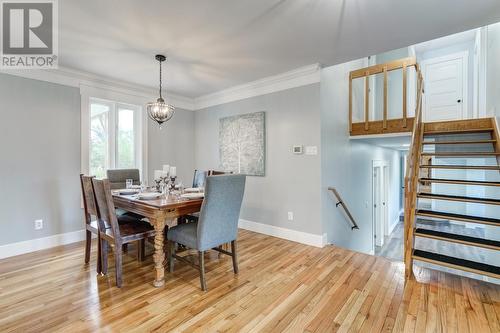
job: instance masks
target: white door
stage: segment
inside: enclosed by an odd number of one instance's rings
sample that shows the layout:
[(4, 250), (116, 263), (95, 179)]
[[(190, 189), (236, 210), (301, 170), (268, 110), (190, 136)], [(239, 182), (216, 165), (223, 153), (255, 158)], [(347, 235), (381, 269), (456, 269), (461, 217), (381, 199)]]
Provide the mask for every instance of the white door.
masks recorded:
[(383, 236), (383, 227), (382, 205), (382, 185), (382, 176), (381, 167), (379, 166), (373, 168), (373, 184), (374, 188), (373, 199), (373, 210), (374, 226), (374, 230), (375, 246), (383, 246), (384, 237)]
[(429, 59), (422, 62), (423, 73), (424, 77), (424, 121), (429, 122), (435, 121), (458, 120), (466, 118), (467, 98), (467, 67), (468, 55), (466, 51), (459, 53), (436, 58)]

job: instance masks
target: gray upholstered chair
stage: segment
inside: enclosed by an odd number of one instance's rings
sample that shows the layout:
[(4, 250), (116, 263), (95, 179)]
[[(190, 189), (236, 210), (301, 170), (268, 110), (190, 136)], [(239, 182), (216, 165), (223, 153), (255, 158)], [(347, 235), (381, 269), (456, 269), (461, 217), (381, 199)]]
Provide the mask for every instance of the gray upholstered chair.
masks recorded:
[[(134, 185), (140, 185), (140, 173), (139, 169), (108, 169), (107, 172), (107, 178), (110, 184), (112, 190), (118, 189), (122, 189), (126, 188), (126, 179), (132, 179)], [(124, 210), (123, 209), (117, 208), (116, 211), (117, 216), (129, 216), (140, 219), (144, 217)], [(126, 249), (126, 246), (123, 248)]]
[(134, 185), (140, 185), (140, 174), (139, 169), (111, 169), (107, 171), (107, 178), (110, 183), (111, 189), (124, 189), (126, 186), (126, 179), (132, 179)]
[[(188, 263), (199, 269), (200, 274), (201, 290), (206, 290), (204, 255), (205, 251), (213, 249), (232, 257), (234, 273), (238, 273), (236, 241), (237, 237), (239, 216), (244, 193), (246, 176), (242, 175), (221, 175), (207, 177), (205, 187), (205, 197), (201, 209), (198, 222), (182, 224), (174, 227), (168, 230), (167, 237), (170, 243), (169, 250), (169, 260), (170, 272), (173, 272), (174, 266), (174, 258)], [(199, 265), (197, 266), (193, 264), (183, 257), (176, 255), (175, 251), (176, 243), (180, 244), (198, 251)], [(226, 251), (219, 247), (220, 245), (231, 242), (231, 252)]]

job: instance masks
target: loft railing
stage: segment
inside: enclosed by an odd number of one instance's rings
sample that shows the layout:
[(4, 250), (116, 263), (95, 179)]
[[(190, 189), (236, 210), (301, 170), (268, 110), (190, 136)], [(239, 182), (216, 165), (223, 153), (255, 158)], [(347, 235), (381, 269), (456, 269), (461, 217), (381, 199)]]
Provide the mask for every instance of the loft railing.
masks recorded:
[(349, 210), (345, 204), (337, 190), (333, 187), (329, 187), (328, 190), (332, 191), (333, 193), (336, 197), (338, 201), (336, 204), (336, 207), (340, 206), (339, 205), (343, 208), (351, 223), (351, 230), (358, 229), (359, 229), (358, 224), (357, 224)]
[(407, 164), (405, 172), (405, 181), (404, 220), (404, 243), (405, 277), (410, 279), (412, 272), (412, 252), (414, 240), (414, 224), (417, 199), (417, 194), (418, 180), (422, 147), (424, 128), (422, 120), (422, 98), (424, 91), (424, 84), (422, 75), (417, 63), (416, 67), (417, 73), (417, 100), (411, 142), (407, 159)]
[[(409, 118), (407, 112), (408, 89), (407, 85), (408, 69), (414, 67), (417, 73), (419, 71), (415, 56), (401, 59), (356, 70), (350, 72), (349, 81), (349, 131), (352, 135), (369, 134), (373, 134), (389, 132), (408, 132), (412, 127), (413, 118)], [(402, 69), (402, 114), (400, 119), (388, 119), (388, 72), (394, 71)], [(383, 120), (370, 121), (369, 117), (370, 109), (369, 95), (370, 93), (370, 76), (383, 73)], [(360, 123), (354, 123), (355, 127), (355, 131), (353, 131), (353, 80), (361, 78), (364, 78), (364, 122)]]

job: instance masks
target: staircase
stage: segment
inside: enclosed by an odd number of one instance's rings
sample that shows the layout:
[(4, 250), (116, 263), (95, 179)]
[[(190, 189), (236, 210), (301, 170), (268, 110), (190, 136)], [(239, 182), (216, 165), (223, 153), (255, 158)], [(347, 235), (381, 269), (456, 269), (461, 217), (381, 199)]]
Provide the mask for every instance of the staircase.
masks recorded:
[[(464, 223), (492, 228), (500, 228), (500, 135), (494, 118), (428, 123), (421, 123), (421, 110), (417, 109), (417, 115), (407, 167), (405, 182), (405, 252), (406, 278), (413, 276), (413, 262), (418, 261), (442, 266), (467, 272), (500, 279), (500, 267), (480, 260), (473, 260), (461, 257), (469, 252), (469, 247), (484, 249), (488, 251), (500, 251), (500, 238), (488, 237), (488, 233), (479, 237), (461, 232), (467, 228), (456, 227)], [(464, 251), (451, 251), (454, 255), (439, 253), (440, 249), (452, 249), (451, 243), (467, 247)], [(446, 225), (455, 226), (452, 231)], [(495, 264), (500, 265), (498, 259)]]

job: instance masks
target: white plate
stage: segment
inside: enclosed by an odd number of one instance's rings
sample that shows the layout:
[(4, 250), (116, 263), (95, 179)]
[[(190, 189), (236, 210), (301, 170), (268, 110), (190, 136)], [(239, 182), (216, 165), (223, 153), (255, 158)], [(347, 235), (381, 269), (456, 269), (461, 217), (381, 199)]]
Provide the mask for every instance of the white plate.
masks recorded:
[(137, 197), (141, 200), (149, 200), (156, 199), (162, 195), (161, 193), (155, 192), (145, 192), (143, 193), (139, 193)]
[(118, 192), (120, 195), (130, 195), (137, 194), (139, 191), (136, 189), (122, 189), (118, 190)]
[(139, 189), (142, 187), (139, 185), (133, 185), (129, 188), (132, 189)]
[(181, 197), (187, 199), (199, 199), (204, 197), (204, 193), (184, 193), (186, 194), (182, 194)]
[(202, 189), (200, 188), (186, 188), (184, 191), (188, 193), (197, 193), (202, 192)]

